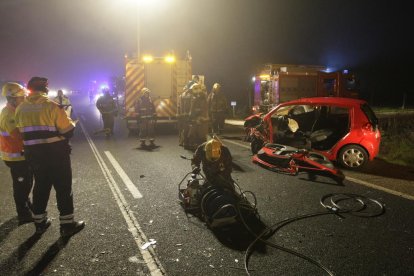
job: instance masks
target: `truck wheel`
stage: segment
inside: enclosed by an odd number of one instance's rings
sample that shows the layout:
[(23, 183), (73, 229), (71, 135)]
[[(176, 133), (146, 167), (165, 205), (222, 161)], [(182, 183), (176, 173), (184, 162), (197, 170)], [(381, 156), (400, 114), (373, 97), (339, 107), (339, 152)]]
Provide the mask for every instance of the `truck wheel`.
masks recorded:
[(263, 143), (264, 143), (261, 139), (254, 137), (253, 137), (250, 144), (252, 153), (255, 154), (263, 147)]
[(358, 170), (360, 169), (367, 163), (368, 159), (368, 154), (366, 150), (360, 146), (356, 145), (347, 145), (341, 149), (339, 153), (338, 160), (337, 160), (340, 165), (348, 169), (354, 170)]

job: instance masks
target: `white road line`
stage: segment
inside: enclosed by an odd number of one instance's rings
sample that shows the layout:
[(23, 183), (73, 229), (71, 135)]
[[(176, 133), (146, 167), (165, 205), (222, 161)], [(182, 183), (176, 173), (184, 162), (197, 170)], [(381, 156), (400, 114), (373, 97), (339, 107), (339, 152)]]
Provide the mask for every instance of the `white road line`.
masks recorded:
[(155, 276), (167, 275), (160, 261), (156, 255), (154, 249), (151, 247), (149, 247), (145, 250), (140, 249), (143, 244), (149, 241), (146, 236), (142, 230), (129, 205), (119, 188), (111, 173), (92, 140), (80, 120), (79, 123), (96, 159), (111, 190), (117, 203), (120, 210), (128, 226), (128, 229), (131, 233), (142, 256), (144, 261), (150, 272), (150, 275)]
[(234, 144), (247, 149), (250, 149), (250, 146), (237, 142), (226, 139), (220, 139), (222, 140), (232, 144)]
[(119, 164), (113, 156), (109, 151), (104, 151), (104, 152), (111, 163), (115, 169), (118, 173), (122, 180), (125, 184), (132, 195), (135, 199), (144, 197), (142, 195)]
[(414, 196), (413, 196), (400, 192), (390, 189), (380, 186), (373, 184), (363, 180), (357, 179), (352, 177), (346, 176), (346, 179), (353, 182), (372, 188), (386, 192), (391, 194), (405, 198), (405, 199), (414, 200)]
[[(398, 196), (411, 200), (414, 200), (414, 196), (409, 195), (402, 192), (400, 192), (390, 189), (373, 184), (366, 181), (351, 177), (347, 176), (346, 175), (346, 179), (355, 183), (362, 185), (379, 190)], [(232, 144), (234, 144), (244, 148), (250, 149), (250, 147), (241, 143), (232, 141), (227, 139), (222, 139), (222, 140)]]

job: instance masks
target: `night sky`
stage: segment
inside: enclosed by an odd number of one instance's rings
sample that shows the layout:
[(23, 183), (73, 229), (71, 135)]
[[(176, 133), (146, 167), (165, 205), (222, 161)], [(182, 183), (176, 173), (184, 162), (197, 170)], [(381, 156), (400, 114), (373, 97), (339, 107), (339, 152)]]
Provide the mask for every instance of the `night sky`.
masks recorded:
[[(375, 105), (400, 104), (404, 93), (406, 92), (408, 104), (414, 105), (412, 82), (413, 64), (413, 14), (408, 1), (340, 0), (168, 0), (143, 0), (141, 14), (141, 52), (161, 56), (172, 50), (183, 58), (188, 49), (193, 57), (193, 73), (205, 75), (208, 90), (216, 82), (220, 82), (224, 91), (230, 100), (245, 101), (253, 74), (263, 63), (278, 63), (324, 65), (332, 68), (353, 70), (360, 82), (361, 96)], [(51, 89), (66, 88), (86, 91), (92, 79), (102, 82), (124, 74), (124, 54), (134, 54), (137, 43), (137, 0), (0, 0), (0, 80), (16, 80), (25, 82), (35, 75), (48, 77)]]

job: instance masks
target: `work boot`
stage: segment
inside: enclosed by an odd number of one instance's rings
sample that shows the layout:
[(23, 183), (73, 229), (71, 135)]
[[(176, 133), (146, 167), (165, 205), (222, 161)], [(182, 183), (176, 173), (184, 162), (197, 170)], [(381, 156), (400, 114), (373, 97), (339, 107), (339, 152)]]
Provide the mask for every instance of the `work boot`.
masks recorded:
[(63, 237), (69, 237), (74, 235), (80, 231), (85, 227), (85, 225), (84, 221), (74, 221), (74, 222), (60, 225), (60, 235)]
[(18, 216), (18, 226), (20, 226), (24, 224), (34, 222), (34, 218), (33, 220), (31, 213), (30, 215)]
[(37, 235), (42, 235), (48, 229), (51, 224), (51, 220), (48, 218), (47, 218), (40, 223), (35, 223), (36, 230), (35, 233)]
[(23, 211), (18, 212), (18, 226), (28, 223), (34, 222), (33, 215), (30, 209), (30, 207), (28, 207), (23, 210)]

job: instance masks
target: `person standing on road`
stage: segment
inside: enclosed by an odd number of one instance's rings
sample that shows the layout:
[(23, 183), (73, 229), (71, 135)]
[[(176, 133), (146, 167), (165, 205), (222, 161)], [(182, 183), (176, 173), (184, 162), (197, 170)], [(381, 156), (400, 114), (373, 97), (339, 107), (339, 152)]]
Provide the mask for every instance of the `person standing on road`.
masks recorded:
[(72, 113), (72, 106), (70, 101), (68, 97), (65, 95), (64, 94), (62, 90), (58, 90), (57, 93), (57, 95), (53, 100), (58, 103), (61, 108), (63, 108), (68, 115), (70, 117)]
[(191, 89), (184, 89), (182, 94), (179, 97), (179, 101), (177, 109), (178, 109), (178, 114), (177, 118), (178, 118), (179, 141), (179, 146), (183, 146), (184, 148), (188, 148), (189, 146), (189, 141), (188, 136), (190, 123), (189, 122), (189, 116), (191, 105), (192, 93)]
[(208, 130), (209, 118), (208, 120), (207, 100), (206, 89), (204, 85), (199, 84), (195, 83), (191, 88), (192, 94), (191, 104), (190, 106), (189, 119), (190, 123), (188, 136), (189, 138), (189, 149), (194, 150), (201, 144), (205, 142), (207, 138)]
[(100, 112), (102, 117), (103, 122), (103, 126), (106, 136), (108, 137), (113, 135), (114, 123), (114, 117), (117, 116), (117, 107), (115, 101), (111, 95), (109, 90), (110, 89), (106, 88), (103, 90), (104, 94), (96, 101), (96, 106)]
[(84, 228), (85, 224), (83, 221), (74, 221), (74, 209), (72, 187), (72, 176), (70, 155), (71, 151), (69, 140), (73, 135), (75, 127), (75, 122), (53, 101), (49, 100), (47, 95), (48, 91), (48, 79), (43, 77), (32, 77), (28, 83), (29, 95), (16, 109), (16, 118), (17, 126), (23, 135), (24, 151), (25, 156), (33, 170), (35, 182), (33, 190), (33, 216), (37, 235), (43, 234), (51, 224), (46, 211), (52, 185), (56, 192), (57, 205), (60, 215), (60, 233), (62, 237), (68, 237), (75, 234)]
[(0, 116), (0, 146), (1, 158), (10, 169), (13, 182), (13, 195), (17, 212), (19, 225), (21, 225), (33, 221), (31, 208), (33, 207), (29, 197), (33, 184), (33, 175), (28, 163), (25, 159), (23, 151), (23, 139), (16, 125), (15, 118), (15, 110), (24, 100), (26, 92), (23, 86), (17, 83), (10, 82), (3, 85), (2, 90), (2, 94), (7, 100), (7, 104), (2, 110)]
[(150, 96), (150, 89), (146, 88), (141, 89), (142, 96), (137, 100), (135, 108), (137, 115), (138, 113), (139, 131), (139, 138), (141, 143), (141, 147), (146, 147), (146, 140), (149, 140), (151, 146), (155, 146), (154, 142), (155, 140), (155, 131), (156, 113), (154, 104)]
[(212, 90), (208, 97), (208, 104), (209, 116), (211, 120), (211, 126), (213, 134), (220, 134), (224, 129), (224, 124), (227, 111), (227, 100), (225, 96), (221, 91), (221, 87), (219, 83), (214, 83)]

